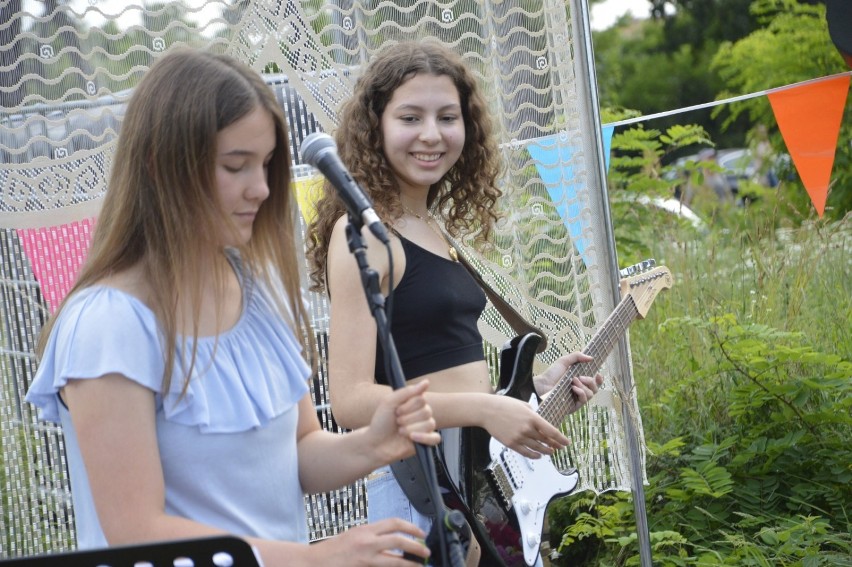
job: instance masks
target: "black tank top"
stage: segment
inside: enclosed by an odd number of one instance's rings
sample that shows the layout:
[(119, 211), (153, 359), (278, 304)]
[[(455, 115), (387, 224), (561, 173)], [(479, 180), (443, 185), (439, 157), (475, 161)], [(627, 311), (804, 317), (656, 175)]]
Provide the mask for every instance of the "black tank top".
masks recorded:
[[(462, 264), (439, 256), (398, 235), (407, 259), (405, 271), (394, 292), (391, 330), (405, 378), (409, 380), (430, 373), (484, 359), (482, 338), (477, 327), (477, 322), (486, 304), (486, 295)], [(377, 340), (375, 377), (379, 384), (390, 384), (384, 368), (384, 350)]]

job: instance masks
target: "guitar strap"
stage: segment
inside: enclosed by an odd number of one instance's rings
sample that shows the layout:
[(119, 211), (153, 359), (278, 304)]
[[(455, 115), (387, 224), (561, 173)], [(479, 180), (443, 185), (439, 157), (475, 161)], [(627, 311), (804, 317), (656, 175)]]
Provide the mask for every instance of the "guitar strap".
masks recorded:
[[(401, 488), (413, 507), (421, 514), (434, 520), (434, 512), (435, 508), (429, 492), (425, 488), (427, 484), (417, 457), (412, 457), (391, 463), (390, 468)], [(435, 467), (438, 473), (439, 489), (443, 492), (449, 489), (440, 484), (442, 479), (457, 483), (460, 470), (458, 462), (451, 462), (447, 459), (444, 448), (454, 454), (460, 454), (461, 432), (460, 428), (451, 428), (441, 430), (442, 443), (435, 449), (441, 453)], [(478, 566), (481, 553), (481, 545), (473, 535), (468, 518), (465, 518), (466, 525), (458, 534), (464, 550), (466, 559), (465, 566)]]
[[(488, 298), (501, 315), (517, 334), (521, 335), (525, 335), (529, 333), (535, 333), (540, 336), (542, 340), (537, 349), (538, 354), (542, 352), (546, 349), (548, 342), (546, 334), (539, 328), (531, 324), (494, 290), (463, 254), (459, 253), (458, 258), (459, 262), (467, 269), (473, 278), (483, 290)], [(453, 241), (453, 245), (458, 252), (459, 247)]]
[(414, 508), (421, 514), (434, 519), (434, 504), (429, 492), (426, 488), (428, 484), (419, 462), (415, 456), (390, 463), (391, 471), (400, 487)]

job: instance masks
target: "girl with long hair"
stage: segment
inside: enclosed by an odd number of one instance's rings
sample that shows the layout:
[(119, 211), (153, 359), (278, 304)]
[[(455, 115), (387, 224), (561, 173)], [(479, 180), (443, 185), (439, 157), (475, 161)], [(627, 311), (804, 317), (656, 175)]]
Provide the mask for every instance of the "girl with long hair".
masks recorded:
[(273, 94), (258, 74), (232, 57), (178, 48), (156, 62), (135, 89), (127, 106), (107, 191), (89, 255), (72, 290), (43, 331), (39, 350), (40, 366), (26, 399), (39, 407), (42, 418), (61, 423), (65, 436), (79, 549), (230, 534), (245, 538), (257, 548), (265, 565), (411, 565), (400, 552), (428, 557), (421, 529), (397, 519), (356, 528), (309, 547), (303, 493), (323, 492), (349, 484), (377, 467), (413, 453), (413, 442), (435, 444), (440, 439), (420, 385), (387, 395), (365, 426), (345, 436), (322, 431), (309, 391), (315, 340), (300, 294), (290, 190), (290, 160), (286, 122)]

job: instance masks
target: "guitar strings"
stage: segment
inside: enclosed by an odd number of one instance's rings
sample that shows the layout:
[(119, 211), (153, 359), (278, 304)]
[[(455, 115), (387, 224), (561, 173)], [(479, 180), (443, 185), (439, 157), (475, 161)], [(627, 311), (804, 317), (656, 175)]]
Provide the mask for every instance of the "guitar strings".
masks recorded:
[[(596, 363), (601, 358), (607, 356), (616, 342), (624, 333), (629, 326), (639, 315), (635, 294), (631, 294), (619, 303), (601, 327), (600, 332), (594, 335), (584, 352), (594, 358)], [(561, 379), (550, 395), (545, 398), (539, 408), (538, 413), (550, 423), (558, 427), (564, 417), (571, 413), (577, 403), (577, 398), (572, 388), (573, 377), (587, 368), (591, 368), (596, 374), (602, 364), (602, 360), (599, 364), (584, 363), (572, 366)], [(653, 292), (653, 286), (646, 286), (639, 292), (639, 299), (644, 300)], [(617, 393), (621, 397), (625, 397), (616, 381), (612, 381)], [(611, 322), (618, 322), (621, 326), (615, 329)], [(652, 280), (661, 276), (651, 276)], [(565, 380), (570, 376), (571, 380)]]

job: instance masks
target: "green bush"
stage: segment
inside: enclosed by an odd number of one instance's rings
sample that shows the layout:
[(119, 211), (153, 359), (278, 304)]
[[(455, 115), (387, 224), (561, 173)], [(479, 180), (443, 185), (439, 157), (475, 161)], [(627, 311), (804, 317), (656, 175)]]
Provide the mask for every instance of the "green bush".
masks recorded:
[[(852, 501), (852, 410), (852, 374), (850, 326), (852, 319), (852, 289), (848, 280), (852, 226), (849, 217), (840, 223), (814, 223), (793, 231), (768, 231), (769, 236), (756, 239), (760, 221), (734, 239), (727, 233), (709, 233), (701, 242), (706, 252), (668, 240), (652, 246), (677, 279), (673, 289), (659, 296), (645, 321), (630, 334), (634, 369), (648, 450), (646, 505), (655, 565), (852, 565), (849, 506)], [(617, 493), (594, 496), (578, 495), (553, 503), (550, 514), (551, 530), (562, 535), (558, 565), (635, 565), (639, 562), (631, 495)]]
[[(750, 206), (719, 210), (701, 232), (672, 222), (656, 223), (653, 230), (634, 230), (619, 255), (625, 265), (638, 256), (654, 257), (673, 272), (675, 285), (657, 298), (646, 319), (633, 326), (630, 336), (633, 365), (648, 452), (645, 497), (654, 566), (706, 565), (811, 566), (852, 565), (852, 540), (849, 515), (852, 502), (852, 332), (852, 256), (852, 214), (838, 221), (799, 219), (789, 223), (791, 213), (780, 194), (761, 199)], [(549, 509), (550, 527), (560, 556), (553, 565), (639, 565), (634, 509), (630, 493), (607, 493), (595, 496), (584, 492), (554, 502)], [(636, 209), (624, 222), (641, 226), (646, 213)], [(620, 177), (629, 188), (630, 174)]]

